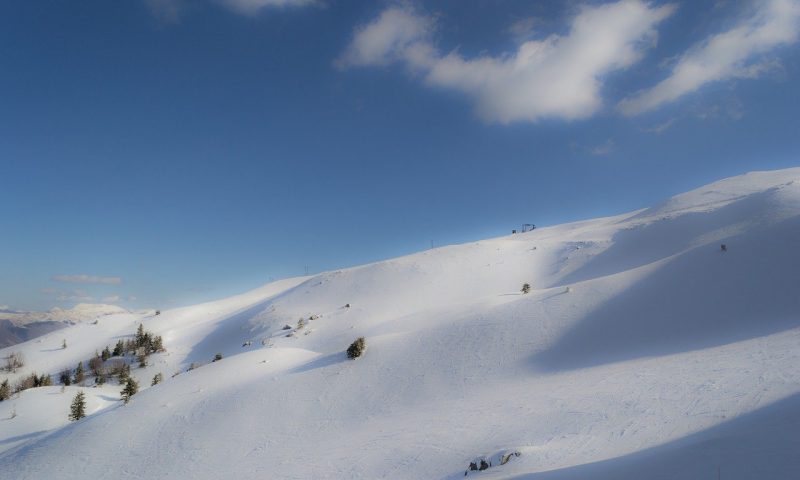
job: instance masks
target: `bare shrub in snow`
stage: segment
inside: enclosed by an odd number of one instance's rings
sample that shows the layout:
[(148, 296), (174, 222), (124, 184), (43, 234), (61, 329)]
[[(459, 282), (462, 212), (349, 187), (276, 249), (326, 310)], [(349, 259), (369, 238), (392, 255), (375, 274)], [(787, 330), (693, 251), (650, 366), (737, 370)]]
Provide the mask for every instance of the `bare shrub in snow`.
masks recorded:
[(359, 337), (347, 348), (347, 354), (348, 358), (353, 359), (360, 357), (366, 349), (366, 342), (364, 337)]
[(6, 363), (5, 370), (9, 372), (16, 372), (16, 370), (24, 365), (24, 357), (22, 353), (18, 352), (12, 352), (6, 359)]

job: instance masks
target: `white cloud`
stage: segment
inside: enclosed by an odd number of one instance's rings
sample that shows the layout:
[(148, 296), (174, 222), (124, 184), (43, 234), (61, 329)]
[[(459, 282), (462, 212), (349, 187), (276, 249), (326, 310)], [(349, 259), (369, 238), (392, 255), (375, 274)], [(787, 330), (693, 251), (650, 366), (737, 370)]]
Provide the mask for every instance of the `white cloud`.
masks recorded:
[(121, 297), (118, 295), (110, 295), (112, 296), (107, 296), (103, 298), (102, 297), (102, 302), (105, 303), (116, 303), (120, 301)]
[(265, 8), (274, 7), (298, 7), (311, 5), (318, 2), (315, 0), (215, 0), (219, 3), (239, 13), (248, 15), (252, 15)]
[(420, 15), (407, 8), (393, 7), (386, 10), (373, 22), (356, 30), (353, 40), (337, 63), (342, 67), (353, 66), (380, 65), (401, 61), (421, 75), (429, 86), (451, 89), (463, 92), (474, 100), (479, 116), (490, 122), (535, 121), (545, 117), (576, 119), (588, 117), (602, 107), (600, 92), (603, 77), (610, 72), (628, 67), (640, 58), (644, 49), (654, 44), (657, 36), (654, 26), (675, 11), (672, 5), (656, 7), (639, 0), (621, 0), (614, 3), (583, 7), (573, 20), (566, 35), (552, 35), (542, 40), (522, 42), (516, 51), (500, 56), (484, 56), (468, 59), (455, 52), (444, 55), (438, 52), (429, 37), (433, 22), (432, 17)]
[(53, 280), (61, 282), (70, 283), (95, 284), (118, 284), (122, 283), (122, 279), (119, 277), (105, 277), (82, 274), (80, 275), (57, 275), (52, 277)]
[(667, 130), (673, 126), (676, 120), (675, 118), (671, 118), (664, 122), (655, 125), (651, 127), (642, 128), (641, 131), (648, 133), (660, 134)]
[(615, 149), (615, 143), (612, 138), (604, 142), (605, 143), (590, 148), (589, 153), (596, 156), (605, 156), (611, 154)]
[(697, 90), (707, 84), (733, 78), (754, 78), (776, 67), (775, 60), (759, 58), (773, 49), (796, 42), (800, 28), (800, 0), (768, 0), (760, 3), (755, 14), (728, 31), (714, 35), (693, 47), (678, 59), (669, 77), (652, 87), (622, 101), (618, 106), (625, 115), (636, 115), (656, 108)]
[(179, 20), (181, 12), (184, 6), (183, 0), (144, 0), (151, 12), (159, 21), (167, 23), (177, 22)]
[(91, 296), (83, 290), (77, 289), (69, 292), (60, 292), (56, 298), (60, 301), (89, 302), (94, 302), (94, 297)]
[[(254, 15), (264, 8), (283, 8), (307, 6), (319, 3), (320, 0), (210, 0), (215, 3), (219, 4), (237, 13), (245, 15)], [(159, 21), (170, 22), (174, 22), (178, 20), (181, 14), (186, 7), (188, 2), (184, 0), (144, 0), (151, 12)]]
[(515, 40), (525, 40), (533, 35), (536, 26), (542, 23), (540, 19), (536, 17), (526, 17), (515, 21), (509, 26), (507, 30)]
[(357, 66), (380, 65), (386, 64), (403, 59), (404, 55), (415, 46), (424, 46), (432, 30), (434, 23), (431, 17), (420, 16), (405, 8), (397, 7), (392, 7), (383, 11), (375, 21), (357, 29), (352, 42), (337, 63), (341, 67)]

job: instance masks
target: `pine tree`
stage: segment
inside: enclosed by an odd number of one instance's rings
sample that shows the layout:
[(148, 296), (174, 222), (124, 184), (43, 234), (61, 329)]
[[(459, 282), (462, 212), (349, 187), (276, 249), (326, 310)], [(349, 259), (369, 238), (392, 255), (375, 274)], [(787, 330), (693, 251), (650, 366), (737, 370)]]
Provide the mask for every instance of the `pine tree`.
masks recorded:
[(138, 392), (138, 384), (133, 378), (129, 377), (128, 378), (125, 386), (121, 392), (121, 396), (125, 404), (129, 402), (132, 396)]
[(164, 347), (163, 346), (163, 341), (161, 336), (156, 336), (153, 340), (151, 351), (155, 353), (156, 352), (161, 352), (165, 351)]
[(145, 352), (146, 350), (142, 347), (141, 347), (138, 352), (137, 359), (139, 363), (139, 368), (145, 368), (147, 365), (147, 356)]
[(526, 294), (530, 292), (531, 288), (530, 284), (526, 283), (524, 283), (522, 287), (521, 292), (524, 294)]
[(103, 361), (107, 361), (112, 355), (110, 350), (108, 346), (106, 346), (102, 352), (101, 354), (101, 358)]
[(71, 383), (71, 373), (69, 369), (65, 369), (60, 373), (59, 380), (62, 385), (69, 386)]
[(123, 356), (124, 354), (124, 345), (122, 340), (119, 340), (116, 345), (113, 351), (112, 356)]
[(72, 421), (77, 421), (86, 416), (85, 410), (86, 408), (85, 396), (83, 391), (79, 391), (74, 398), (71, 404), (69, 418)]
[(0, 401), (2, 401), (8, 399), (11, 395), (11, 388), (7, 379), (4, 379), (2, 383), (0, 383)]
[(162, 382), (163, 380), (163, 376), (160, 372), (155, 375), (154, 376), (151, 383), (151, 386), (154, 386)]
[(52, 386), (52, 378), (47, 374), (43, 374), (37, 379), (36, 384), (37, 387), (42, 386)]
[(126, 363), (123, 363), (118, 374), (119, 383), (121, 384), (126, 383), (130, 375), (130, 365)]
[(145, 346), (144, 345), (146, 339), (144, 330), (143, 325), (144, 324), (140, 323), (135, 336), (135, 342), (137, 347), (141, 346)]
[(75, 375), (73, 381), (73, 383), (77, 384), (81, 383), (84, 379), (84, 372), (83, 363), (79, 361), (78, 365), (75, 370)]
[(67, 343), (65, 339), (63, 339), (62, 342), (62, 349), (66, 349), (67, 347)]

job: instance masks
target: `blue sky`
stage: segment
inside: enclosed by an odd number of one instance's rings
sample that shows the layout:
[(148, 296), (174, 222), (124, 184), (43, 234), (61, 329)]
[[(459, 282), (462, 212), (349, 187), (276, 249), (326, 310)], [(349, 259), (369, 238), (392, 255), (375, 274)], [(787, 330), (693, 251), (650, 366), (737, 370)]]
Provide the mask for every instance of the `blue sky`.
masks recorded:
[(236, 293), (274, 279), (365, 263), (441, 245), (507, 234), (524, 222), (545, 225), (634, 210), (719, 178), (749, 171), (799, 166), (800, 0), (643, 2), (637, 0), (570, 2), (503, 1), (371, 2), (328, 0), (207, 0), (45, 1), (9, 0), (0, 6), (0, 307), (39, 310), (82, 302), (112, 302), (128, 307), (167, 308)]

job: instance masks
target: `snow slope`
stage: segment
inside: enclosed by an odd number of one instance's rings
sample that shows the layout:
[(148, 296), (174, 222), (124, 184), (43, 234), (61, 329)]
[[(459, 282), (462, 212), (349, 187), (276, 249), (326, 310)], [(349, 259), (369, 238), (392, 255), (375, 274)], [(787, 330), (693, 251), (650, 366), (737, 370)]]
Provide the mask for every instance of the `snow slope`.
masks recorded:
[[(8, 377), (14, 380), (33, 371), (55, 373), (132, 334), (139, 323), (164, 338), (167, 353), (152, 356), (150, 366), (132, 371), (145, 387), (156, 372), (163, 372), (166, 382), (138, 393), (126, 407), (117, 402), (119, 386), (89, 388), (91, 416), (67, 426), (66, 416), (72, 395), (55, 387), (32, 389), (0, 405), (0, 471), (20, 479), (43, 478), (57, 467), (60, 478), (119, 476), (137, 478), (462, 478), (469, 462), (485, 457), (493, 467), (468, 475), (483, 478), (565, 479), (592, 478), (715, 478), (718, 468), (723, 478), (800, 478), (800, 400), (800, 172), (798, 168), (733, 177), (677, 196), (656, 207), (622, 215), (538, 229), (532, 232), (437, 249), (359, 267), (276, 282), (236, 297), (152, 315), (122, 314), (105, 317), (96, 325), (82, 324), (0, 351), (0, 356), (22, 351), (28, 365)], [(369, 344), (364, 357), (350, 362), (343, 353), (349, 343), (362, 334)], [(525, 281), (533, 286), (527, 296), (518, 292)], [(501, 456), (519, 452), (501, 467)], [(209, 364), (216, 352), (224, 360)], [(186, 372), (191, 364), (206, 364)]]

